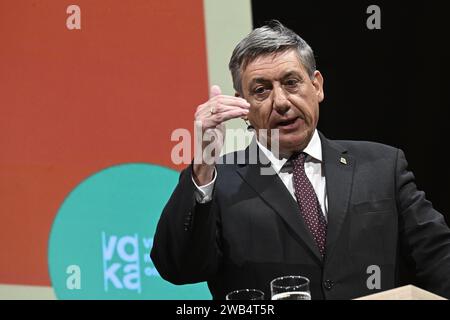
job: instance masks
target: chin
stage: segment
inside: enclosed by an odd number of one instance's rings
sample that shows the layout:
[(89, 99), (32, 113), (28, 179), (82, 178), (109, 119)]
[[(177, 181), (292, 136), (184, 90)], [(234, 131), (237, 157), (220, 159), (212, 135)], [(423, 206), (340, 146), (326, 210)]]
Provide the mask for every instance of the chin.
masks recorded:
[(310, 135), (306, 132), (301, 132), (303, 133), (292, 135), (284, 135), (280, 137), (280, 152), (289, 152), (289, 153), (297, 151), (302, 150), (307, 146), (312, 136), (312, 134)]

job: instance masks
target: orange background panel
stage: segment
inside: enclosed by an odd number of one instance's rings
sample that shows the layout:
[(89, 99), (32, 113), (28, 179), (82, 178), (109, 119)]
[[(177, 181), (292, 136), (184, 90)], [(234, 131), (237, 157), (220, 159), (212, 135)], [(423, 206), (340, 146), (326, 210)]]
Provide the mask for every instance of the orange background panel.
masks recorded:
[[(118, 163), (141, 162), (161, 164), (177, 169), (182, 168), (173, 165), (170, 158), (171, 150), (175, 143), (170, 141), (171, 132), (178, 127), (193, 130), (193, 116), (196, 106), (207, 98), (208, 93), (205, 39), (202, 0), (181, 1), (177, 0), (152, 1), (144, 0), (81, 0), (74, 2), (55, 0), (1, 0), (0, 5), (0, 214), (2, 225), (0, 235), (0, 283), (50, 285), (47, 267), (47, 241), (52, 222), (62, 201), (76, 185), (93, 173)], [(71, 3), (81, 7), (81, 30), (66, 29), (67, 8)]]

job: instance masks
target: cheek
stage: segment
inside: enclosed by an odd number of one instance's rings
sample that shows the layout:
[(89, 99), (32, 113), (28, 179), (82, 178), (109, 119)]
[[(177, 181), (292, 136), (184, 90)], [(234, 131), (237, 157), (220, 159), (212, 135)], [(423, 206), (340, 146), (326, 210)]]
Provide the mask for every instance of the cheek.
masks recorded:
[(290, 100), (293, 105), (305, 116), (307, 123), (311, 124), (317, 121), (318, 115), (318, 101), (311, 96), (307, 97), (300, 97), (296, 96), (291, 99)]
[(268, 120), (270, 113), (270, 107), (269, 109), (266, 105), (259, 103), (252, 103), (249, 114), (248, 115), (249, 120), (253, 121), (255, 123), (259, 125), (257, 126), (262, 126), (266, 124)]

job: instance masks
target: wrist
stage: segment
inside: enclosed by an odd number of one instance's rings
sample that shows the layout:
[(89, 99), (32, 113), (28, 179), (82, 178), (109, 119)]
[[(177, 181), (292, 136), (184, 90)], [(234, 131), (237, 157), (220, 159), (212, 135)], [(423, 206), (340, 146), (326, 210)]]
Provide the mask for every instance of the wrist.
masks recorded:
[(214, 165), (200, 164), (194, 164), (193, 166), (193, 170), (192, 174), (195, 181), (198, 186), (202, 186), (207, 184), (211, 182), (213, 180), (215, 167)]

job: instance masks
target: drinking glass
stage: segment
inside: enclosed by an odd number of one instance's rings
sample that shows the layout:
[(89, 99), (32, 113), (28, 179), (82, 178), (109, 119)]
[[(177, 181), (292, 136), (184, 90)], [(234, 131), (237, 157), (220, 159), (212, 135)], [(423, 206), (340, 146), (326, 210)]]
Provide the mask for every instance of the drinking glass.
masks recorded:
[(309, 286), (309, 279), (305, 277), (301, 276), (292, 275), (288, 276), (279, 277), (271, 281), (270, 285), (271, 289), (271, 300), (311, 300), (311, 296)]
[(239, 290), (233, 291), (227, 294), (226, 296), (226, 300), (264, 300), (264, 294), (262, 291), (255, 289), (241, 289)]

